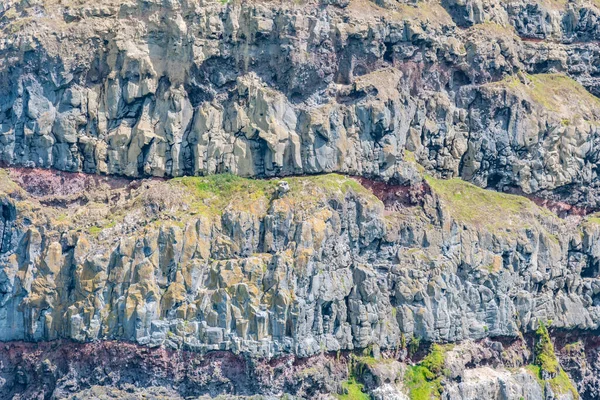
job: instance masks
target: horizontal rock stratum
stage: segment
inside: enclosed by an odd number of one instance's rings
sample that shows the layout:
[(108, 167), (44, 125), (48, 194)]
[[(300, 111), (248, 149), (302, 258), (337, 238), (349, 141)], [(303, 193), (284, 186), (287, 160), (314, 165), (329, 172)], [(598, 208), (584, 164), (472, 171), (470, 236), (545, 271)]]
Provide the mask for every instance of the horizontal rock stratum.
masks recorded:
[(3, 340), (50, 340), (67, 337), (81, 342), (97, 339), (123, 339), (153, 346), (206, 350), (228, 350), (270, 357), (286, 352), (304, 356), (372, 346), (393, 349), (400, 346), (401, 333), (434, 342), (450, 342), (494, 336), (518, 336), (520, 331), (532, 331), (538, 322), (552, 320), (555, 327), (597, 330), (600, 323), (600, 309), (597, 305), (600, 281), (595, 275), (600, 253), (597, 243), (600, 227), (593, 217), (572, 225), (521, 197), (486, 191), (461, 181), (429, 179), (416, 205), (386, 210), (383, 203), (355, 180), (337, 175), (288, 178), (289, 192), (280, 194), (276, 181), (253, 181), (229, 175), (178, 179), (168, 182), (146, 180), (111, 189), (104, 180), (83, 179), (73, 193), (33, 197), (8, 178), (17, 172), (4, 172), (2, 217), (3, 303), (0, 336)]
[(262, 177), (337, 172), (398, 181), (404, 178), (401, 167), (405, 149), (415, 152), (416, 160), (436, 177), (460, 177), (485, 187), (516, 187), (527, 193), (545, 192), (569, 186), (572, 192), (561, 195), (571, 202), (596, 206), (600, 102), (577, 81), (596, 94), (598, 10), (593, 3), (512, 2), (420, 3), (411, 5), (387, 1), (330, 1), (330, 6), (313, 2), (237, 2), (104, 0), (90, 4), (83, 1), (28, 0), (8, 5), (0, 21), (0, 82), (4, 90), (0, 104), (0, 159), (4, 164), (136, 177), (170, 177), (228, 172), (242, 176)]
[(523, 197), (484, 190), (463, 181), (428, 178), (419, 186), (413, 186), (408, 200), (400, 195), (406, 187), (386, 187), (398, 200), (385, 204), (356, 180), (336, 174), (275, 180), (251, 180), (230, 175), (135, 181), (46, 171), (2, 170), (2, 216), (0, 337), (3, 341), (122, 340), (146, 346), (198, 352), (225, 351), (261, 358), (302, 357), (374, 348), (377, 353), (407, 348), (406, 341), (453, 342), (499, 337), (517, 338), (533, 332), (541, 321), (552, 321), (553, 328), (594, 332), (600, 324), (598, 270), (600, 225), (593, 216), (576, 223), (561, 218)]
[(581, 0), (441, 0), (405, 2), (393, 0), (206, 1), (202, 0), (4, 0), (0, 5), (0, 342), (0, 399), (206, 398), (433, 399), (600, 399), (600, 229), (600, 98), (600, 4)]

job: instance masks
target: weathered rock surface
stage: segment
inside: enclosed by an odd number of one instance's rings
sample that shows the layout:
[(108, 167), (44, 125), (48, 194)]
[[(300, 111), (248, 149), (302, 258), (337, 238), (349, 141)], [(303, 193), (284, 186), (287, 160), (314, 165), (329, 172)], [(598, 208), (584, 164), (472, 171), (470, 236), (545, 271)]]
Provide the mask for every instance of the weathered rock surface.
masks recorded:
[[(592, 213), (600, 207), (599, 163), (600, 107), (598, 4), (590, 1), (460, 1), (326, 0), (305, 2), (170, 0), (11, 0), (0, 3), (0, 166), (0, 246), (0, 340), (8, 343), (0, 353), (0, 398), (59, 398), (244, 396), (328, 398), (345, 392), (351, 397), (366, 391), (375, 399), (404, 399), (420, 391), (446, 399), (576, 399), (570, 376), (582, 398), (600, 398), (598, 350), (592, 334), (600, 329), (600, 220)], [(561, 360), (556, 362), (553, 348), (533, 333), (549, 321)], [(197, 370), (174, 361), (180, 354), (205, 366)], [(216, 376), (212, 363), (227, 363), (228, 373)], [(429, 343), (459, 343), (438, 349)], [(552, 363), (538, 354), (543, 346)]]
[(597, 242), (600, 226), (593, 222), (563, 220), (523, 198), (486, 191), (458, 180), (429, 179), (418, 200), (423, 204), (386, 210), (382, 202), (354, 180), (335, 175), (288, 179), (289, 192), (281, 196), (277, 181), (254, 181), (228, 176), (189, 178), (173, 182), (143, 181), (112, 189), (102, 184), (71, 195), (32, 196), (4, 174), (2, 269), (3, 294), (0, 333), (3, 340), (122, 339), (150, 345), (201, 350), (230, 350), (269, 357), (290, 352), (302, 356), (373, 346), (391, 350), (399, 345), (400, 333), (433, 342), (478, 339), (488, 336), (513, 336), (535, 329), (539, 321), (553, 320), (553, 327), (598, 329), (600, 316), (596, 298), (599, 290)]
[[(261, 358), (281, 357), (290, 354), (300, 357), (368, 348), (388, 352), (405, 347), (405, 337), (431, 342), (453, 342), (503, 336), (516, 338), (537, 328), (540, 322), (551, 320), (555, 329), (596, 330), (600, 323), (597, 295), (600, 291), (597, 242), (600, 226), (594, 218), (571, 217), (564, 219), (522, 197), (484, 190), (462, 181), (430, 178), (412, 187), (412, 201), (385, 204), (357, 181), (337, 175), (286, 178), (286, 184), (278, 180), (255, 181), (224, 174), (205, 178), (188, 177), (171, 181), (153, 180), (131, 181), (43, 171), (3, 170), (2, 175), (2, 224), (0, 333), (2, 341), (50, 341), (63, 338), (85, 343), (99, 339), (131, 341), (146, 346), (199, 352), (226, 351)], [(468, 387), (469, 375), (463, 385), (446, 393), (451, 399), (500, 390), (498, 384), (511, 393), (533, 393), (526, 375), (495, 371), (482, 389), (481, 382)], [(374, 387), (389, 391), (394, 382), (383, 379)], [(39, 181), (50, 183), (44, 195), (39, 193)]]
[(598, 206), (597, 149), (600, 103), (571, 78), (597, 93), (597, 9), (595, 3), (465, 1), (427, 2), (410, 5), (387, 1), (374, 3), (364, 0), (299, 4), (266, 2), (150, 1), (55, 2), (47, 0), (5, 3), (0, 20), (0, 81), (4, 90), (0, 107), (0, 161), (6, 164), (105, 174), (169, 177), (224, 172), (257, 177), (336, 172), (401, 182), (404, 177), (400, 168), (406, 149), (416, 152), (416, 159), (432, 174), (443, 177), (461, 177), (483, 187), (511, 188), (561, 199), (583, 206)]

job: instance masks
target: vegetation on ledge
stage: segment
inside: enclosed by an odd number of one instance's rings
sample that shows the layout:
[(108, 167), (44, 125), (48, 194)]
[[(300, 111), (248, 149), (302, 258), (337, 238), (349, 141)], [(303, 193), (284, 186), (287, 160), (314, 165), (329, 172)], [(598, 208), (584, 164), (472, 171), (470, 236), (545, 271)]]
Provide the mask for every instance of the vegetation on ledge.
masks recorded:
[(188, 203), (198, 212), (211, 215), (219, 215), (228, 207), (255, 210), (259, 209), (266, 210), (267, 206), (274, 198), (280, 181), (287, 182), (290, 190), (285, 196), (286, 201), (296, 206), (301, 206), (305, 211), (321, 205), (333, 198), (341, 200), (350, 192), (363, 197), (369, 201), (378, 202), (380, 201), (367, 189), (354, 179), (337, 174), (329, 174), (309, 176), (277, 178), (264, 180), (244, 178), (230, 174), (218, 174), (202, 177), (186, 177), (176, 178), (171, 181), (173, 184), (183, 186), (189, 193)]
[(555, 353), (554, 346), (549, 335), (546, 325), (542, 323), (536, 331), (536, 342), (534, 350), (535, 357), (534, 363), (525, 367), (537, 380), (540, 385), (544, 390), (546, 379), (555, 394), (565, 394), (570, 392), (575, 400), (579, 398), (578, 393), (566, 372), (561, 367)]
[(407, 370), (404, 377), (404, 385), (409, 391), (409, 398), (412, 400), (427, 400), (436, 399), (440, 396), (442, 389), (441, 383), (444, 370), (445, 356), (445, 348), (437, 344), (433, 344), (429, 354), (418, 364), (414, 366), (410, 366)]
[(363, 385), (357, 382), (354, 377), (350, 377), (348, 380), (342, 383), (342, 389), (344, 393), (336, 395), (339, 400), (369, 400), (370, 396), (363, 391)]
[(539, 207), (525, 197), (483, 189), (457, 178), (451, 179), (438, 179), (431, 177), (426, 177), (427, 182), (433, 191), (440, 197), (442, 201), (449, 209), (451, 216), (458, 221), (479, 226), (485, 226), (488, 230), (493, 231), (509, 228), (521, 228), (530, 226), (535, 223), (537, 215), (543, 214), (547, 216), (555, 217), (550, 211)]
[(520, 78), (516, 76), (510, 76), (501, 81), (488, 84), (489, 87), (503, 87), (516, 94), (520, 94), (549, 111), (555, 114), (562, 119), (563, 125), (567, 125), (578, 117), (588, 121), (597, 121), (600, 117), (600, 100), (589, 92), (578, 82), (562, 74), (543, 74), (527, 75), (523, 74)]

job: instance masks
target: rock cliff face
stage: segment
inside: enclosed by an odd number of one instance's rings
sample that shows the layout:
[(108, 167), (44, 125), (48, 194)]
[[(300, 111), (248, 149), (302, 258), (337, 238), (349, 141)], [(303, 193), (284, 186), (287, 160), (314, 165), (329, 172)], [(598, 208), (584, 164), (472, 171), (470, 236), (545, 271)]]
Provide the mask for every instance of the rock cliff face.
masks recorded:
[(598, 159), (596, 146), (600, 103), (577, 82), (596, 94), (597, 17), (600, 12), (593, 3), (455, 2), (405, 4), (387, 1), (376, 4), (365, 0), (291, 3), (168, 1), (103, 1), (92, 4), (72, 1), (33, 0), (7, 3), (0, 25), (4, 35), (0, 44), (0, 77), (4, 90), (0, 107), (1, 161), (7, 164), (116, 175), (169, 177), (224, 172), (257, 177), (338, 172), (396, 181), (404, 179), (400, 168), (405, 149), (414, 151), (418, 162), (438, 177), (461, 177), (484, 187), (515, 187), (526, 193), (553, 194), (553, 190), (569, 186), (572, 192), (560, 196), (574, 203), (595, 206)]
[(236, 396), (405, 399), (600, 399), (600, 361), (596, 334), (600, 329), (600, 204), (599, 168), (600, 86), (597, 76), (600, 7), (592, 1), (454, 1), (405, 3), (389, 0), (356, 0), (219, 2), (196, 0), (13, 0), (0, 3), (0, 232), (0, 341), (0, 398), (63, 398)]
[[(78, 342), (117, 340), (202, 354), (224, 350), (258, 359), (277, 359), (291, 355), (302, 358), (333, 353), (369, 349), (369, 354), (398, 354), (406, 358), (407, 339), (418, 352), (418, 340), (430, 342), (468, 342), (497, 337), (519, 338), (522, 333), (532, 333), (541, 322), (551, 321), (555, 329), (594, 331), (600, 326), (598, 273), (600, 224), (593, 218), (560, 218), (526, 198), (484, 190), (460, 180), (428, 178), (412, 188), (384, 186), (389, 192), (385, 203), (357, 181), (336, 174), (258, 181), (227, 175), (183, 179), (130, 181), (85, 175), (13, 169), (3, 171), (2, 189), (3, 209), (0, 332), (4, 341), (50, 341), (67, 338)], [(481, 370), (465, 376), (461, 368), (456, 374), (467, 381), (446, 393), (449, 398), (474, 398), (508, 380), (518, 393), (544, 390), (528, 372), (494, 371), (487, 384), (491, 388), (465, 387)], [(522, 355), (520, 362), (499, 354), (517, 366), (526, 366), (532, 355)], [(398, 397), (404, 391), (392, 386)]]

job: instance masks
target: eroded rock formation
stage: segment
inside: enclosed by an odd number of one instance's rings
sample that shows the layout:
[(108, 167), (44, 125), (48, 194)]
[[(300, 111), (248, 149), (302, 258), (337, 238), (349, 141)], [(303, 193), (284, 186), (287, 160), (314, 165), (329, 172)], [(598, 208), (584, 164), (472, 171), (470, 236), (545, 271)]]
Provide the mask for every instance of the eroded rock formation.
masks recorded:
[(0, 3), (0, 229), (0, 341), (0, 398), (56, 398), (246, 396), (317, 398), (369, 396), (380, 399), (431, 398), (458, 399), (599, 399), (598, 348), (594, 335), (600, 327), (599, 160), (598, 5), (588, 1), (435, 1), (407, 3), (389, 0), (255, 1), (151, 0), (11, 0)]
[[(38, 1), (16, 2), (3, 13), (0, 76), (5, 89), (0, 108), (2, 143), (0, 160), (7, 164), (106, 174), (166, 177), (224, 172), (257, 177), (334, 172), (396, 180), (404, 178), (400, 169), (405, 148), (416, 153), (417, 161), (435, 176), (464, 178), (484, 187), (517, 187), (529, 194), (570, 186), (573, 192), (562, 195), (571, 202), (595, 206), (599, 102), (572, 79), (596, 93), (595, 38), (597, 8), (593, 4), (497, 3), (372, 3), (368, 1), (334, 2), (330, 5), (262, 2), (221, 4), (217, 2), (103, 1), (97, 4)], [(526, 75), (565, 72), (572, 78), (553, 75)]]

